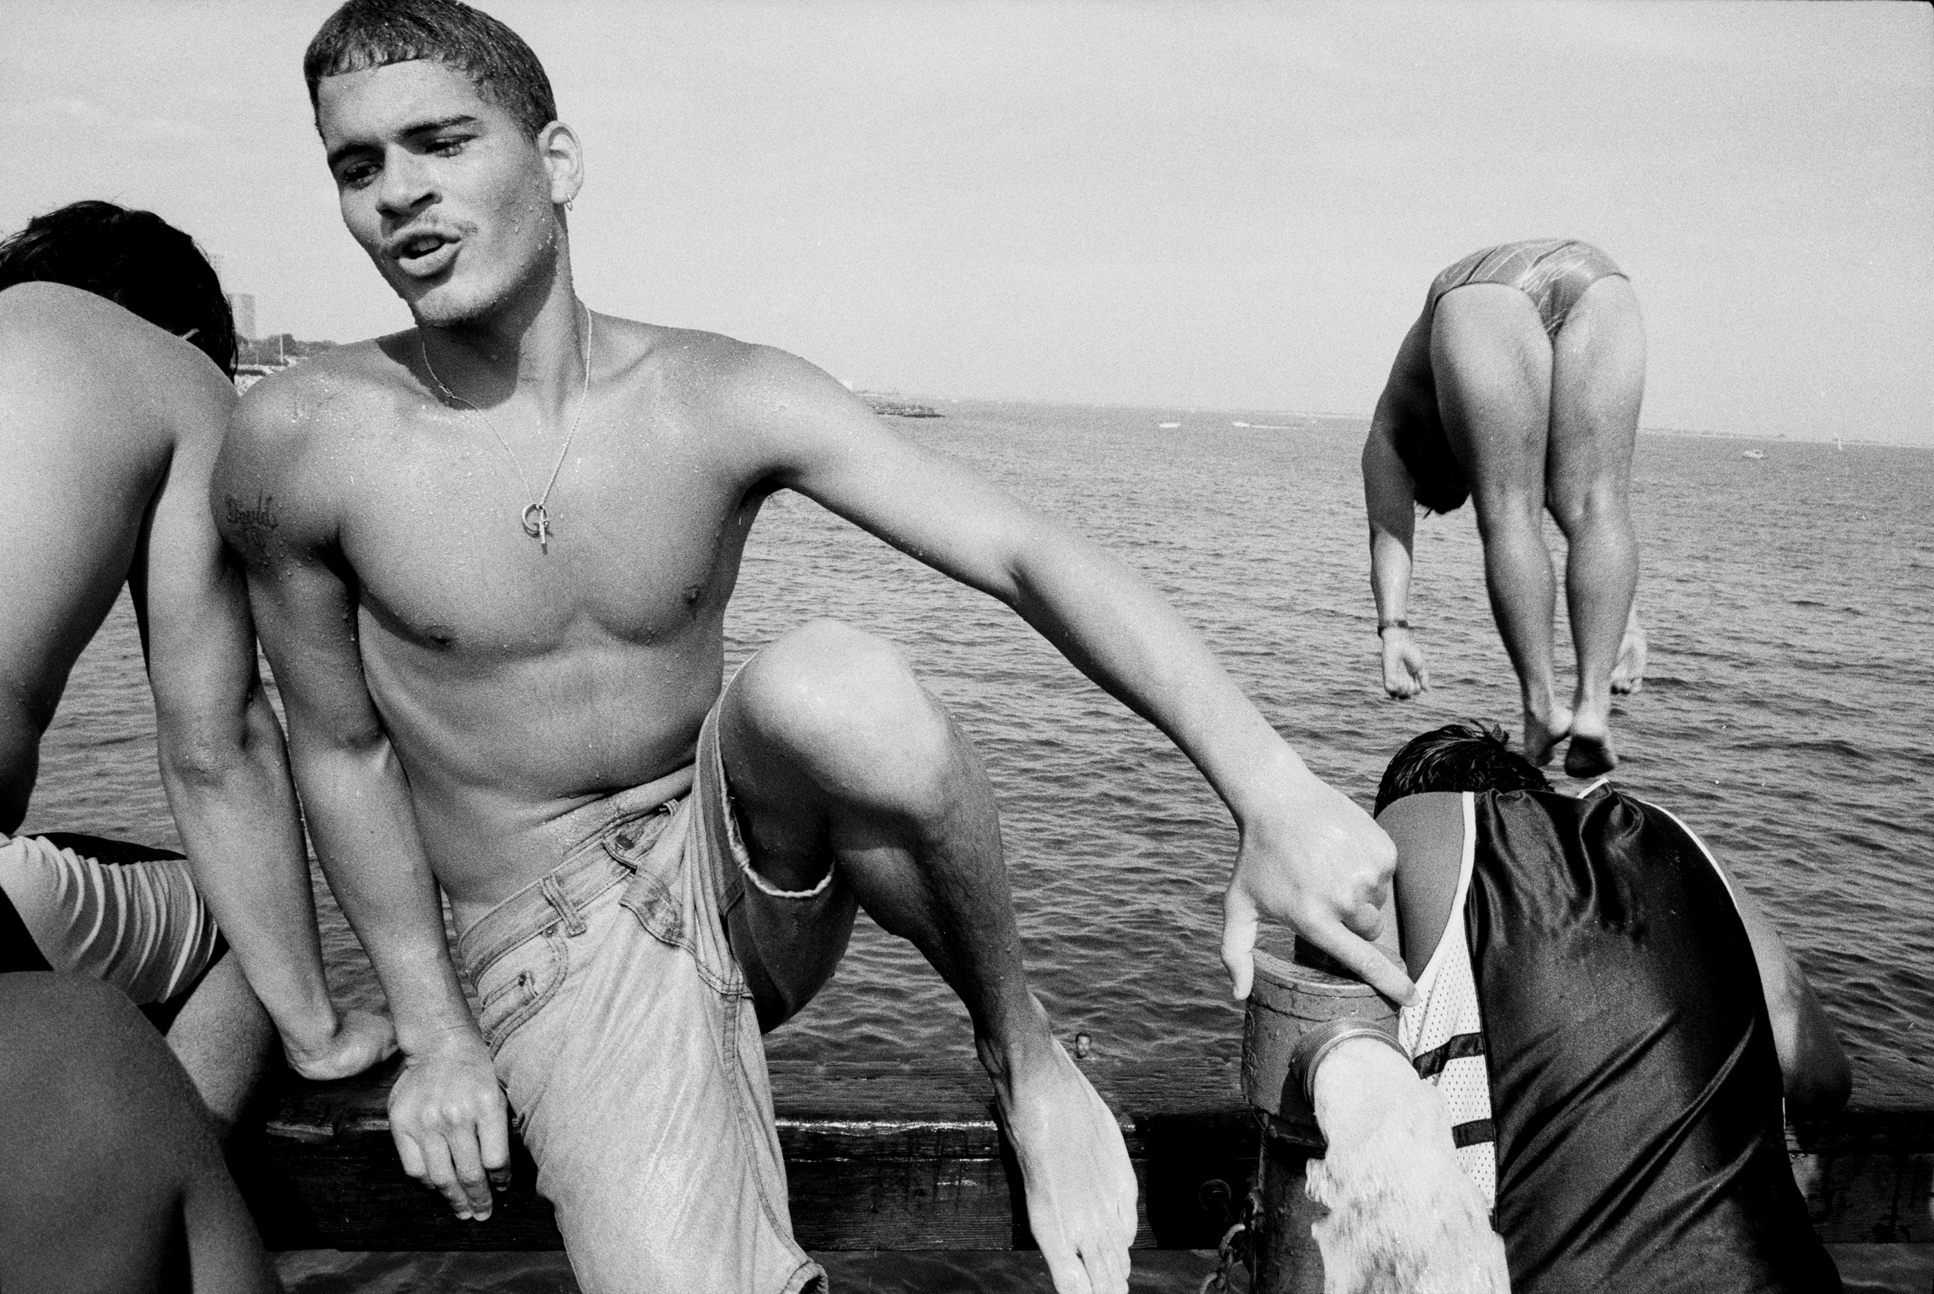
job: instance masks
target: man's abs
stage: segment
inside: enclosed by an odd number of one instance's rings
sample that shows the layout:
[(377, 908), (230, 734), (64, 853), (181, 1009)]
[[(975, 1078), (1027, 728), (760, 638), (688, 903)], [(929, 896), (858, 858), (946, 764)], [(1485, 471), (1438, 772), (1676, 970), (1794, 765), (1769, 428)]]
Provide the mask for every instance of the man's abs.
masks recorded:
[(423, 849), (463, 925), (562, 862), (552, 827), (573, 811), (611, 794), (660, 779), (690, 765), (700, 725), (720, 690), (722, 641), (716, 632), (693, 635), (696, 640), (649, 647), (612, 644), (564, 650), (475, 672), (397, 667), (365, 638), (366, 673), (390, 743), (406, 774)]

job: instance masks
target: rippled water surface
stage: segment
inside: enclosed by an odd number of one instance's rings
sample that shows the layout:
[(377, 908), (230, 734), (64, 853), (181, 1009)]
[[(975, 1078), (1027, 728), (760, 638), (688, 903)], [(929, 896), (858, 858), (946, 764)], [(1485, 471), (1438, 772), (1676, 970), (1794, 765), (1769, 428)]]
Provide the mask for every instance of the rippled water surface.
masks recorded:
[[(1857, 1104), (1925, 1104), (1934, 1090), (1933, 754), (1928, 729), (1934, 674), (1934, 452), (1646, 434), (1637, 458), (1635, 511), (1643, 548), (1640, 602), (1652, 649), (1646, 688), (1620, 706), (1621, 783), (1686, 818), (1765, 902), (1840, 1026), (1855, 1063)], [(896, 641), (979, 745), (1000, 795), (1014, 891), (1036, 984), (1064, 1032), (1089, 1031), (1097, 1051), (1155, 1065), (1206, 1052), (1235, 1054), (1240, 1030), (1217, 958), (1220, 894), (1235, 834), (1214, 794), (1164, 740), (1078, 674), (1005, 608), (942, 577), (793, 495), (772, 500), (752, 538), (729, 624), (728, 667), (802, 619), (830, 613)], [(1378, 680), (1357, 459), (1363, 423), (1269, 415), (956, 403), (943, 419), (897, 424), (1127, 556), (1198, 626), (1244, 688), (1315, 769), (1367, 805), (1387, 757), (1415, 731), (1470, 715), (1517, 725), (1515, 683), (1486, 606), (1471, 510), (1421, 523), (1411, 616), (1431, 660), (1435, 691), (1409, 704), (1384, 699)], [(79, 666), (46, 750), (29, 824), (173, 842), (153, 767), (151, 709), (125, 604)], [(775, 1057), (888, 1060), (971, 1049), (964, 1014), (916, 953), (863, 923), (839, 975), (813, 1006), (769, 1040)], [(352, 939), (336, 917), (329, 936), (338, 987), (357, 996), (373, 991)], [(1231, 427), (1233, 419), (1289, 425), (1287, 431)]]

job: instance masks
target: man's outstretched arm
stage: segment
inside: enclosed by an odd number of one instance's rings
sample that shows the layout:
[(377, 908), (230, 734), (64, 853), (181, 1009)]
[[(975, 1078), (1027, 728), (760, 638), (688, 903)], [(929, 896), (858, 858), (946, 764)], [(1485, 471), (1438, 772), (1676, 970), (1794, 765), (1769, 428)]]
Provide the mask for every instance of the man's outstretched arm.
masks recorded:
[(508, 1170), (508, 1115), (486, 1045), (469, 1010), (449, 955), (438, 892), (418, 831), (405, 777), (364, 681), (357, 642), (355, 603), (334, 550), (334, 523), (301, 480), (303, 454), (286, 396), (267, 391), (239, 408), (212, 490), (224, 536), (244, 561), (263, 646), (275, 670), (289, 724), (291, 761), (321, 865), (387, 994), (406, 1064), (388, 1100), (393, 1134), (405, 1171), (438, 1189), (460, 1217), (489, 1217), (492, 1180)]
[(796, 489), (927, 564), (1008, 604), (1092, 679), (1165, 733), (1195, 762), (1235, 816), (1242, 839), (1226, 901), (1222, 954), (1238, 998), (1248, 995), (1257, 925), (1263, 916), (1287, 922), (1387, 994), (1407, 1001), (1413, 991), (1408, 979), (1372, 946), (1394, 863), (1394, 848), (1365, 812), (1314, 775), (1238, 690), (1198, 637), (1146, 581), (1094, 544), (1011, 498), (957, 462), (894, 435), (862, 404), (820, 371), (778, 351), (754, 350), (730, 387), (728, 420), (764, 445), (773, 484)]
[(206, 379), (178, 396), (178, 439), (130, 578), (156, 706), (160, 770), (197, 885), (282, 1037), (290, 1064), (309, 1077), (332, 1078), (360, 1072), (394, 1049), (387, 1019), (365, 1012), (337, 1013), (328, 995), (309, 881), (309, 869), (280, 729), (257, 673), (254, 635), (241, 574), (227, 559), (208, 507), (208, 484), (235, 397), (225, 377), (204, 362), (188, 377)]

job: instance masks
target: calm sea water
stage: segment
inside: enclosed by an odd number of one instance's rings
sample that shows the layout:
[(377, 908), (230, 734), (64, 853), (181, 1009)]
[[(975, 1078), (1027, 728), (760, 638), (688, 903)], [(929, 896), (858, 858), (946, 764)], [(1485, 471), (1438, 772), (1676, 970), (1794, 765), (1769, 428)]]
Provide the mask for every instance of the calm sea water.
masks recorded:
[[(1640, 606), (1652, 645), (1646, 688), (1618, 709), (1622, 784), (1673, 809), (1705, 837), (1772, 914), (1840, 1027), (1855, 1066), (1858, 1105), (1925, 1105), (1934, 1093), (1934, 858), (1934, 741), (1928, 733), (1934, 668), (1934, 452), (1646, 434), (1635, 467), (1635, 514), (1643, 546)], [(1219, 895), (1233, 856), (1234, 830), (1216, 798), (1174, 748), (1075, 671), (1005, 608), (938, 575), (793, 495), (773, 499), (753, 537), (728, 625), (728, 668), (802, 619), (830, 613), (897, 642), (979, 745), (999, 793), (1016, 902), (1035, 984), (1063, 1032), (1089, 1031), (1099, 1052), (1151, 1065), (1239, 1050), (1240, 1022), (1218, 961)], [(896, 424), (1124, 554), (1197, 626), (1243, 687), (1318, 773), (1367, 804), (1387, 757), (1414, 732), (1471, 715), (1517, 725), (1515, 684), (1486, 605), (1471, 510), (1420, 523), (1412, 616), (1431, 661), (1435, 691), (1405, 704), (1385, 699), (1379, 684), (1357, 461), (1363, 423), (1258, 414), (943, 402), (944, 419)], [(47, 745), (29, 826), (85, 830), (171, 844), (175, 835), (154, 775), (151, 709), (125, 604), (81, 661)], [(891, 1061), (971, 1050), (965, 1014), (916, 952), (863, 922), (839, 975), (811, 1008), (768, 1040), (775, 1058)], [(338, 991), (367, 1000), (375, 988), (347, 930), (331, 912), (327, 936)]]

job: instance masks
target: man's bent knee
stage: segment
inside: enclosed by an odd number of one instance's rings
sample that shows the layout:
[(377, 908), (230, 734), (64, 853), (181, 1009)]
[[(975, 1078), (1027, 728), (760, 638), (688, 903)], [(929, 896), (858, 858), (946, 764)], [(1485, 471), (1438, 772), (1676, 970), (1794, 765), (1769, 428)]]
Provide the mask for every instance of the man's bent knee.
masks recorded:
[(891, 643), (837, 621), (811, 622), (777, 640), (746, 665), (728, 691), (726, 705), (731, 726), (776, 753), (833, 772), (853, 757), (871, 764), (883, 758), (919, 762), (944, 753), (949, 739), (949, 723), (937, 703), (922, 689), (908, 662)]

